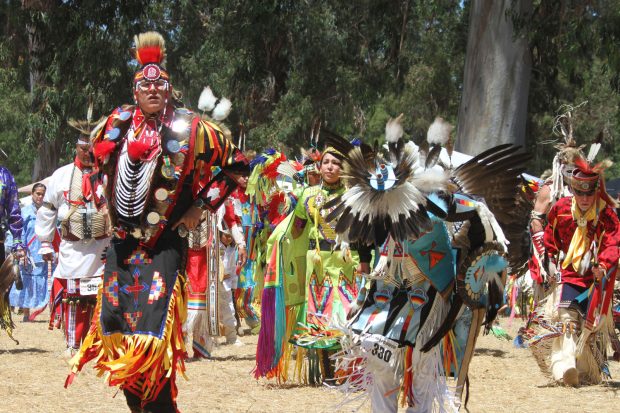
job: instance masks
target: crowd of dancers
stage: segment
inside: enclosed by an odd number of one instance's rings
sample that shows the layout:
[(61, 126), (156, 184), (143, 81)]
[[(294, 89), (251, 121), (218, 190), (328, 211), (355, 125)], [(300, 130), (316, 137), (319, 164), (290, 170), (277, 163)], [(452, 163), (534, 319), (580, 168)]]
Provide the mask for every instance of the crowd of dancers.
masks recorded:
[(6, 168), (0, 168), (0, 217), (9, 236), (4, 241), (8, 254), (0, 270), (0, 326), (12, 335), (12, 310), (22, 308), (24, 321), (32, 320), (49, 307), (51, 328), (62, 328), (66, 342), (65, 355), (71, 366), (66, 385), (91, 361), (110, 385), (122, 388), (131, 412), (176, 412), (176, 378), (188, 359), (212, 358), (218, 344), (241, 345), (244, 332), (258, 334), (254, 377), (333, 386), (348, 394), (368, 394), (374, 412), (397, 411), (399, 401), (411, 412), (458, 411), (479, 332), (491, 329), (505, 302), (504, 287), (508, 276), (534, 279), (534, 293), (518, 342), (533, 348), (550, 342), (549, 368), (555, 380), (564, 384), (597, 383), (607, 375), (607, 345), (617, 343), (610, 310), (618, 256), (618, 223), (614, 200), (605, 192), (603, 171), (608, 163), (594, 164), (595, 150), (586, 157), (574, 141), (569, 117), (558, 120), (567, 143), (559, 148), (551, 179), (543, 182), (523, 175), (528, 156), (510, 144), (487, 150), (459, 165), (452, 163), (452, 127), (439, 117), (431, 124), (424, 142), (405, 141), (401, 116), (388, 120), (383, 147), (347, 139), (327, 130), (313, 131), (312, 145), (293, 158), (273, 148), (257, 153), (235, 144), (223, 122), (232, 104), (205, 88), (195, 113), (184, 107), (164, 65), (166, 48), (160, 34), (148, 31), (135, 37), (134, 104), (122, 105), (99, 121), (70, 122), (78, 134), (75, 162), (57, 169), (45, 185), (32, 186), (32, 204), (20, 210), (15, 182)]

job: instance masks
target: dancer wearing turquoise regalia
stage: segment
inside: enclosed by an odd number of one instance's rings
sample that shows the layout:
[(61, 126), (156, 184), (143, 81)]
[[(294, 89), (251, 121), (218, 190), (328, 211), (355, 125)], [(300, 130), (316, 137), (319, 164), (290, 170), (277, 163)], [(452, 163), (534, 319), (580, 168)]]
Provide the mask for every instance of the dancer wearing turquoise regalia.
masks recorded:
[(449, 166), (450, 161), (437, 163), (441, 147), (449, 141), (451, 127), (439, 118), (430, 127), (424, 147), (400, 140), (404, 133), (400, 115), (386, 124), (386, 145), (384, 149), (366, 145), (354, 146), (344, 139), (333, 134), (327, 135), (327, 141), (343, 154), (343, 168), (348, 190), (325, 204), (331, 211), (325, 218), (333, 227), (336, 234), (358, 244), (379, 246), (377, 263), (369, 273), (339, 338), (342, 351), (333, 356), (337, 363), (336, 374), (342, 391), (360, 400), (360, 391), (365, 391), (371, 400), (373, 412), (397, 412), (399, 394), (407, 412), (457, 412), (460, 406), (460, 398), (481, 325), (489, 329), (502, 303), (504, 269), (509, 261), (526, 260), (518, 242), (523, 230), (512, 230), (527, 213), (519, 207), (519, 177), (528, 156), (516, 153), (518, 148), (508, 145), (490, 149), (455, 169)]

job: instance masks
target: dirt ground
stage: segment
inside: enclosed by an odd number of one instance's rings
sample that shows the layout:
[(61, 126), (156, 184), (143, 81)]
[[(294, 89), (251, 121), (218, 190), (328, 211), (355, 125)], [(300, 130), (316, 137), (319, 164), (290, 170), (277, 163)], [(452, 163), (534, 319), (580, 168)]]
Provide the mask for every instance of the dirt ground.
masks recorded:
[[(69, 368), (60, 356), (63, 346), (62, 333), (58, 330), (52, 332), (47, 329), (47, 321), (41, 320), (33, 323), (16, 322), (15, 336), (21, 343), (16, 346), (4, 333), (0, 332), (0, 376), (3, 382), (0, 388), (0, 412), (33, 413), (126, 412), (124, 396), (108, 386), (89, 369), (83, 372), (68, 389), (62, 388)], [(613, 379), (606, 384), (575, 389), (555, 386), (539, 369), (529, 350), (515, 349), (510, 342), (490, 336), (481, 336), (470, 369), (470, 399), (467, 407), (469, 412), (605, 412), (617, 411), (616, 405), (620, 400), (620, 366), (612, 361), (611, 370)], [(187, 363), (189, 382), (179, 378), (179, 407), (183, 413), (204, 412), (319, 412), (348, 411), (334, 409), (342, 399), (342, 395), (333, 389), (294, 385), (278, 386), (265, 380), (256, 381), (250, 374), (254, 364), (254, 353), (257, 336), (242, 337), (245, 346), (221, 346), (216, 349), (215, 360)], [(509, 327), (504, 319), (501, 324), (513, 334), (518, 322)], [(370, 412), (367, 403), (360, 411)]]

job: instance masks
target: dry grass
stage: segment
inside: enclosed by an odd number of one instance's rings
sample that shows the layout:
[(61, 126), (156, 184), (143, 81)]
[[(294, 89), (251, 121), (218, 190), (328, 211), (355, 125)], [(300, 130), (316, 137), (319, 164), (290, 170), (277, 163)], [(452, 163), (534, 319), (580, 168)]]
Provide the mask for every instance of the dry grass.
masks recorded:
[[(99, 412), (127, 412), (123, 395), (108, 387), (90, 369), (79, 375), (69, 389), (63, 389), (68, 367), (59, 356), (63, 347), (62, 333), (58, 330), (51, 332), (47, 330), (47, 322), (23, 323), (18, 321), (15, 334), (21, 344), (17, 346), (0, 332), (0, 375), (4, 382), (0, 389), (0, 412), (50, 413)], [(619, 397), (620, 381), (613, 380), (607, 384), (574, 389), (555, 386), (539, 369), (529, 350), (514, 349), (512, 343), (487, 336), (481, 337), (470, 371), (471, 394), (468, 406), (469, 412), (615, 412)], [(246, 345), (241, 347), (227, 346), (217, 348), (216, 360), (187, 363), (189, 381), (178, 379), (180, 391), (179, 406), (184, 413), (215, 411), (229, 412), (332, 412), (343, 396), (335, 390), (294, 385), (278, 386), (263, 380), (256, 381), (251, 374), (254, 363), (255, 336), (242, 338)], [(612, 362), (612, 374), (616, 380), (620, 375), (620, 367)], [(369, 412), (368, 404), (360, 411)]]

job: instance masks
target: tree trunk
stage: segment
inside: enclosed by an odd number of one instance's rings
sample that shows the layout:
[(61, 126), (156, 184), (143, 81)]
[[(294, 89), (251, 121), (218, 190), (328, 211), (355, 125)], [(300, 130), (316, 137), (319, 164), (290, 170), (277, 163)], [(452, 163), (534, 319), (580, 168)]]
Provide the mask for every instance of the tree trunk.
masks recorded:
[[(43, 98), (43, 91), (46, 85), (44, 65), (42, 61), (42, 57), (46, 48), (45, 38), (37, 24), (36, 14), (49, 12), (53, 2), (47, 0), (22, 0), (22, 7), (31, 14), (26, 24), (26, 31), (28, 35), (28, 45), (30, 61), (30, 88), (32, 113), (43, 112), (46, 104)], [(37, 182), (50, 175), (57, 168), (60, 159), (61, 145), (56, 137), (46, 137), (43, 129), (37, 128), (32, 131), (37, 151), (37, 155), (34, 161), (32, 177), (33, 182)], [(41, 118), (46, 115), (44, 113), (40, 113)]]
[(471, 155), (503, 143), (525, 144), (525, 137), (528, 99), (531, 68), (531, 59), (527, 41), (523, 36), (516, 37), (511, 13), (520, 16), (531, 10), (531, 0), (472, 0), (469, 21), (469, 29), (463, 85), (463, 93), (458, 116), (458, 131), (455, 149)]
[(43, 138), (37, 149), (37, 155), (34, 161), (32, 177), (32, 182), (38, 182), (49, 176), (58, 168), (60, 160), (60, 155), (63, 148), (61, 143), (57, 140), (48, 140)]

